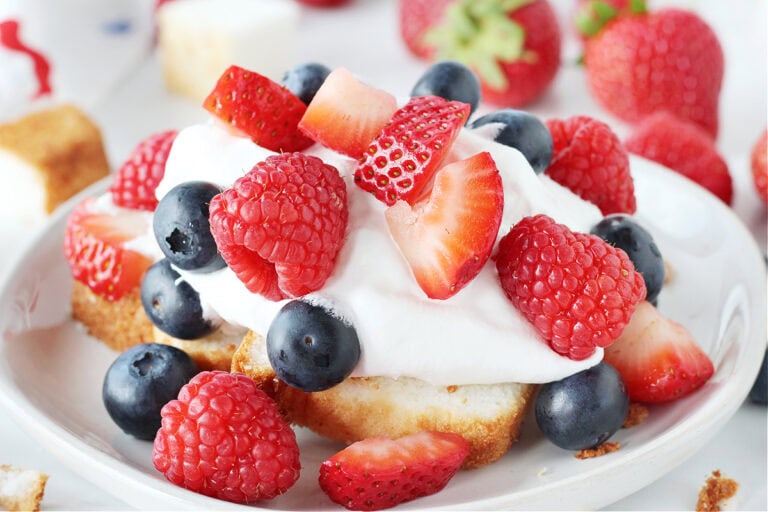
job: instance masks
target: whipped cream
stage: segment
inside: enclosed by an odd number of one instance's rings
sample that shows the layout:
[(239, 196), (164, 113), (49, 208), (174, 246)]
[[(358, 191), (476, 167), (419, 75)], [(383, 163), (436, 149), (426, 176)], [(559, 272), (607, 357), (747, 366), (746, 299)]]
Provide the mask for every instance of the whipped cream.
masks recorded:
[[(577, 362), (554, 353), (504, 295), (493, 264), (490, 260), (473, 281), (449, 300), (432, 300), (425, 296), (389, 234), (384, 213), (386, 206), (352, 183), (356, 161), (316, 145), (307, 150), (338, 169), (348, 189), (349, 223), (345, 242), (333, 273), (322, 289), (302, 299), (322, 305), (355, 327), (361, 343), (361, 358), (352, 376), (414, 377), (439, 385), (487, 384), (509, 382), (542, 383), (560, 379), (597, 364), (603, 357), (600, 348), (591, 358)], [(448, 159), (459, 160), (483, 151), (490, 152), (502, 176), (505, 200), (499, 239), (522, 217), (542, 212), (575, 230), (586, 232), (602, 217), (598, 209), (545, 176), (536, 175), (522, 154), (481, 134), (463, 129)], [(213, 121), (185, 128), (178, 134), (169, 156), (164, 178), (156, 190), (159, 200), (176, 184), (192, 180), (204, 180), (225, 188), (272, 153), (245, 138), (232, 136)], [(205, 274), (180, 271), (183, 278), (200, 293), (201, 301), (226, 321), (266, 334), (275, 315), (287, 301), (274, 302), (249, 292), (229, 268)]]

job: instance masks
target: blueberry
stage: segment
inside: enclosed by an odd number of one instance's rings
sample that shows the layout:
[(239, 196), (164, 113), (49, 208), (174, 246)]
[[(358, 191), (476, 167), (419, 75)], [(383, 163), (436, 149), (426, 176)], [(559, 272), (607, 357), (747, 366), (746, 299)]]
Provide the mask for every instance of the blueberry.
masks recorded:
[(594, 447), (601, 444), (611, 437), (623, 424), (629, 408), (629, 398), (624, 384), (616, 369), (604, 362), (561, 380), (543, 385), (535, 402), (535, 413), (537, 424), (546, 437), (557, 446), (569, 450), (580, 450)]
[(755, 403), (764, 405), (768, 405), (768, 368), (767, 364), (768, 356), (768, 350), (765, 351), (760, 369), (755, 382), (749, 393), (750, 400)]
[(219, 188), (212, 184), (198, 181), (190, 181), (178, 185), (170, 190), (157, 205), (153, 220), (153, 228), (155, 237), (164, 255), (177, 267), (184, 270), (200, 272), (210, 272), (221, 269), (226, 265), (218, 250), (210, 230), (209, 219), (209, 205), (212, 198), (220, 192)]
[(471, 108), (470, 115), (476, 110), (481, 98), (480, 83), (474, 72), (463, 64), (453, 61), (441, 61), (430, 66), (424, 74), (418, 79), (411, 92), (411, 97), (428, 95), (437, 96), (449, 100), (458, 101), (469, 104)]
[(490, 123), (503, 125), (493, 139), (497, 142), (512, 147), (520, 151), (537, 174), (543, 173), (549, 165), (553, 154), (553, 143), (551, 135), (548, 129), (540, 119), (526, 112), (512, 109), (503, 109), (488, 114), (473, 121), (468, 127), (475, 129)]
[(180, 279), (180, 275), (172, 268), (169, 259), (163, 259), (153, 264), (147, 271), (142, 279), (141, 292), (142, 304), (147, 315), (154, 325), (162, 331), (175, 338), (191, 340), (201, 338), (215, 331), (217, 326), (203, 315), (203, 309), (197, 292), (187, 282)]
[(331, 71), (328, 67), (318, 63), (310, 62), (301, 64), (286, 72), (281, 82), (285, 87), (300, 99), (303, 103), (307, 105), (311, 102), (319, 88), (320, 88)]
[(161, 408), (169, 401), (176, 398), (181, 388), (199, 371), (195, 362), (183, 351), (167, 345), (148, 343), (135, 346), (122, 353), (113, 363), (108, 370), (103, 381), (102, 394), (103, 402), (112, 420), (125, 432), (139, 439), (153, 440), (161, 424)]
[(639, 273), (643, 275), (647, 291), (646, 301), (655, 303), (663, 285), (665, 276), (665, 270), (662, 255), (649, 232), (626, 215), (620, 214), (613, 214), (606, 217), (591, 229), (591, 233), (596, 235), (610, 244), (625, 251)]
[(268, 330), (266, 342), (269, 360), (278, 377), (291, 386), (306, 392), (318, 391), (327, 389), (341, 382), (352, 372), (360, 357), (360, 346), (356, 330), (321, 307), (295, 300), (288, 303), (279, 311)]

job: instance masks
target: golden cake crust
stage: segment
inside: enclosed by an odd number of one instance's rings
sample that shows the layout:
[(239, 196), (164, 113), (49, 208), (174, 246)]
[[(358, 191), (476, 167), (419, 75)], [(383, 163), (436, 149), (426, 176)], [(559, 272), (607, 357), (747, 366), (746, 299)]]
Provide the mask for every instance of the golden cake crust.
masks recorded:
[(27, 486), (20, 493), (18, 489), (3, 488), (5, 486), (0, 485), (0, 509), (11, 511), (33, 511), (37, 512), (44, 495), (45, 488), (48, 478), (46, 474), (34, 470), (24, 469), (9, 465), (0, 465), (0, 483), (2, 485), (4, 478), (14, 478), (26, 473), (29, 477)]
[[(495, 461), (504, 455), (516, 440), (535, 387), (531, 385), (510, 384), (460, 386), (435, 386), (416, 379), (405, 378), (395, 379), (385, 377), (351, 378), (325, 391), (308, 393), (290, 387), (277, 378), (263, 353), (263, 338), (249, 331), (233, 358), (232, 370), (246, 374), (262, 389), (277, 401), (286, 419), (293, 424), (306, 427), (325, 437), (348, 443), (379, 435), (395, 438), (421, 430), (433, 430), (458, 433), (470, 443), (470, 453), (464, 464), (465, 468), (479, 467)], [(490, 394), (507, 400), (502, 407), (492, 406), (487, 413), (479, 411), (486, 406), (477, 406)]]
[(109, 165), (99, 128), (79, 109), (71, 105), (64, 105), (58, 107), (33, 113), (7, 124), (0, 125), (0, 147), (12, 153), (38, 171), (37, 172), (45, 192), (45, 209), (48, 214), (60, 204), (84, 188), (109, 174)]

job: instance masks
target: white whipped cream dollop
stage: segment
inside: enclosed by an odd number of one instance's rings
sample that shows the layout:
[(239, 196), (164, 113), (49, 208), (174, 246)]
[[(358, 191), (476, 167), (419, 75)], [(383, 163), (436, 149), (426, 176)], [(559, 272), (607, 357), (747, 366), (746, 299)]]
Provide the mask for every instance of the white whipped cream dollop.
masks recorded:
[[(416, 282), (388, 231), (384, 213), (386, 206), (352, 183), (356, 161), (316, 145), (308, 151), (337, 168), (347, 184), (349, 219), (346, 241), (338, 256), (334, 272), (322, 289), (303, 298), (323, 305), (355, 327), (361, 343), (362, 356), (352, 376), (416, 377), (438, 385), (484, 384), (510, 382), (541, 383), (558, 380), (598, 363), (603, 357), (600, 348), (588, 360), (574, 361), (555, 353), (503, 294), (493, 262), (489, 261), (476, 278), (449, 300), (429, 300)], [(501, 174), (504, 186), (505, 204), (499, 239), (524, 216), (542, 212), (578, 231), (588, 231), (601, 217), (599, 210), (545, 176), (536, 175), (520, 152), (465, 128), (454, 145), (452, 159), (462, 159), (483, 151), (490, 152)], [(205, 180), (226, 188), (272, 153), (247, 139), (232, 136), (213, 122), (188, 127), (179, 133), (167, 161), (165, 177), (156, 190), (159, 199), (174, 186), (189, 180)], [(202, 301), (226, 321), (266, 334), (275, 315), (287, 301), (273, 302), (249, 292), (228, 267), (210, 274), (180, 272), (199, 293)]]

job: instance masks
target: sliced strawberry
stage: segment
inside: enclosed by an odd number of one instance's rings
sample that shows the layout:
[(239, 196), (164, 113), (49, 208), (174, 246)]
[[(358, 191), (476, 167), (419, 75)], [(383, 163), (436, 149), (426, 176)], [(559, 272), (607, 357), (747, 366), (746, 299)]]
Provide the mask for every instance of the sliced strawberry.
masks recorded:
[(219, 79), (213, 90), (204, 101), (203, 107), (226, 124), (249, 137), (257, 144), (267, 149), (278, 152), (302, 151), (313, 143), (298, 130), (298, 123), (307, 108), (301, 100), (283, 86), (255, 72), (233, 65), (228, 68)]
[(469, 443), (458, 434), (429, 431), (421, 431), (395, 440), (384, 437), (375, 437), (354, 443), (322, 463), (320, 470), (319, 483), (324, 492), (335, 502), (351, 510), (379, 510), (396, 506), (401, 503), (441, 491), (458, 470), (469, 453)]
[(625, 383), (631, 400), (643, 402), (661, 402), (673, 400), (685, 396), (702, 386), (713, 374), (714, 368), (710, 359), (701, 349), (685, 327), (663, 317), (650, 303), (644, 301), (639, 303), (629, 323), (620, 337), (611, 345), (605, 349), (605, 360), (617, 369)]
[(69, 263), (73, 278), (89, 287), (94, 293), (110, 301), (116, 301), (140, 285), (141, 280), (147, 268), (152, 264), (152, 260), (138, 252), (124, 248), (125, 243), (146, 233), (151, 225), (151, 216), (146, 212), (124, 210), (118, 213), (100, 210), (95, 199), (89, 198), (80, 203), (69, 217), (65, 235), (64, 248), (65, 256)]
[(450, 164), (438, 171), (431, 194), (413, 207), (404, 201), (399, 201), (385, 212), (391, 235), (410, 266), (419, 285), (429, 298), (446, 299), (454, 295), (472, 280), (480, 271), (488, 259), (498, 234), (503, 208), (503, 191), (501, 178), (494, 162), (489, 153), (483, 152), (468, 159)]
[(374, 193), (377, 199), (391, 206), (400, 198), (412, 204), (418, 200), (440, 166), (469, 115), (470, 105), (433, 96), (412, 97), (407, 105), (396, 111), (391, 121), (379, 133), (368, 148), (355, 174), (355, 183), (364, 190)]
[(381, 129), (387, 124), (397, 109), (397, 103), (395, 97), (384, 91), (367, 85), (359, 81), (347, 69), (339, 68), (330, 73), (307, 108), (299, 123), (299, 128), (312, 139), (327, 147), (356, 159), (360, 158)]

